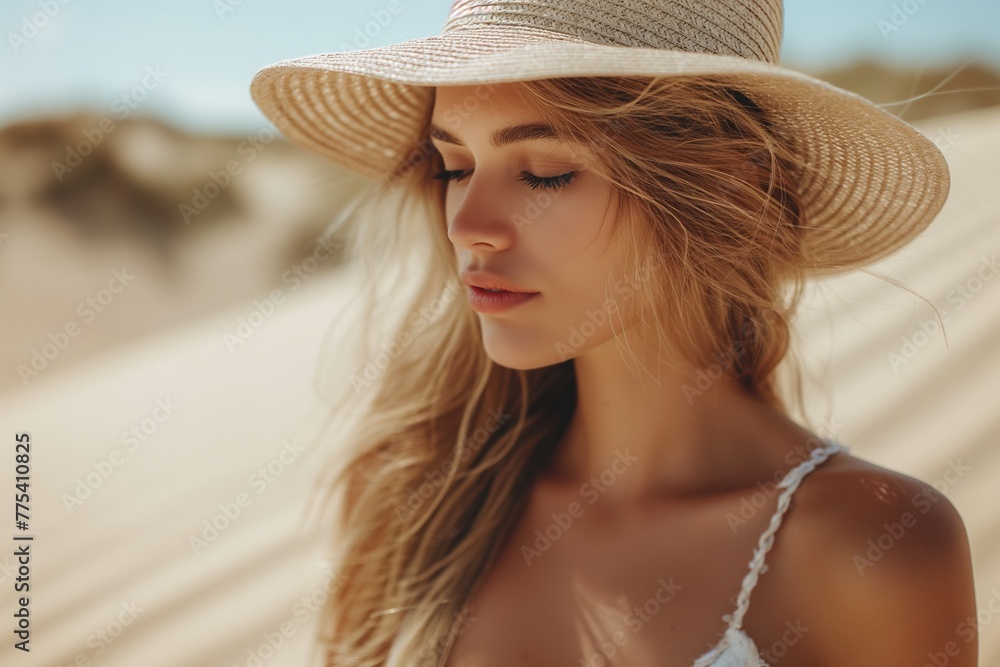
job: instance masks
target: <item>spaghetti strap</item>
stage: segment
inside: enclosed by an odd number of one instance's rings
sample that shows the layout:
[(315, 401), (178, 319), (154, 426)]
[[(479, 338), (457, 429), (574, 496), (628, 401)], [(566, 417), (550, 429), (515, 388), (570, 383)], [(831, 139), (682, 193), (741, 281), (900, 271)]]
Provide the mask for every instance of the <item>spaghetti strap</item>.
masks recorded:
[(841, 451), (849, 451), (850, 448), (830, 438), (821, 438), (825, 445), (810, 451), (810, 458), (791, 469), (785, 477), (776, 485), (783, 490), (778, 499), (778, 507), (771, 519), (769, 527), (760, 536), (754, 555), (749, 564), (750, 569), (743, 580), (735, 611), (722, 617), (731, 628), (741, 630), (743, 618), (748, 608), (750, 594), (761, 574), (767, 571), (767, 567), (764, 563), (765, 556), (773, 544), (775, 534), (790, 503), (792, 495), (798, 487), (801, 481), (807, 474), (832, 455)]

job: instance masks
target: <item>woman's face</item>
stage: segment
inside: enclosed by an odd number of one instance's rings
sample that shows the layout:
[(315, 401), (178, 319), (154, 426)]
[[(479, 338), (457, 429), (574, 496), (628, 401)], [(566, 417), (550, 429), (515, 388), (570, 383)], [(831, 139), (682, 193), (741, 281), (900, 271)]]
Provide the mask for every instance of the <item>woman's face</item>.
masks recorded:
[[(491, 140), (494, 134), (512, 126), (542, 122), (509, 84), (460, 87), (437, 87), (432, 120), (432, 142), (442, 157), (447, 181), (446, 210), (447, 234), (455, 249), (459, 271), (489, 271), (517, 287), (537, 295), (499, 312), (486, 312), (470, 303), (480, 320), (485, 350), (496, 363), (510, 368), (531, 369), (554, 364), (604, 344), (615, 344), (609, 319), (615, 318), (615, 330), (622, 331), (621, 312), (608, 304), (611, 297), (624, 304), (622, 281), (615, 277), (611, 237), (616, 220), (610, 219), (611, 185), (586, 169), (580, 158), (588, 149), (585, 145), (563, 143), (553, 138), (528, 138), (497, 146)], [(517, 139), (517, 132), (499, 136)]]

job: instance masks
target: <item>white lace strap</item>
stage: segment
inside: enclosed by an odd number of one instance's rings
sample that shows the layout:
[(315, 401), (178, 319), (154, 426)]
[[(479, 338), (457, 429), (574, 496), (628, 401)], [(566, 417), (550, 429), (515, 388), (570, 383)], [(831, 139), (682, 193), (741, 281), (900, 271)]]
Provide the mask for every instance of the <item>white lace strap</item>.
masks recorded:
[(810, 458), (795, 467), (777, 484), (777, 488), (784, 488), (778, 499), (778, 507), (771, 519), (769, 527), (760, 536), (754, 555), (749, 564), (750, 570), (744, 578), (738, 598), (736, 609), (733, 614), (727, 614), (723, 617), (732, 628), (741, 629), (743, 618), (748, 608), (750, 593), (757, 583), (759, 575), (767, 571), (764, 560), (773, 543), (775, 534), (790, 503), (792, 495), (806, 475), (829, 457), (840, 451), (849, 451), (848, 447), (828, 438), (821, 438), (826, 445), (810, 451)]

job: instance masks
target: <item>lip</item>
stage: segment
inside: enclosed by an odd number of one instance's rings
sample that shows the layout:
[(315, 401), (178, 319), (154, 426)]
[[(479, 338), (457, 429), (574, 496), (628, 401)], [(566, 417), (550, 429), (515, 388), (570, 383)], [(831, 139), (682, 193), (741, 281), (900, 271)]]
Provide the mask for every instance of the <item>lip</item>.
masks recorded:
[(502, 290), (507, 292), (516, 293), (534, 294), (538, 293), (529, 289), (518, 286), (508, 281), (499, 275), (488, 271), (478, 270), (464, 270), (460, 276), (462, 282), (471, 287), (476, 287), (487, 290)]
[(478, 312), (485, 314), (494, 314), (506, 311), (524, 303), (534, 298), (540, 294), (512, 284), (496, 274), (486, 271), (462, 271), (461, 279), (468, 287), (468, 300), (471, 307)]

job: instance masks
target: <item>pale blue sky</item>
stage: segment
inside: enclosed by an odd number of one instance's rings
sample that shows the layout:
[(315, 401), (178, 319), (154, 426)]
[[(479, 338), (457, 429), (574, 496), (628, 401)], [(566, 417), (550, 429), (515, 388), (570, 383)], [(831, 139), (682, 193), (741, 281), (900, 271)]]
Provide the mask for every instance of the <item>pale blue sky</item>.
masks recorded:
[[(248, 95), (248, 86), (253, 73), (266, 64), (287, 58), (363, 46), (355, 42), (356, 30), (372, 20), (372, 11), (386, 10), (390, 0), (176, 0), (172, 2), (140, 2), (121, 0), (4, 0), (0, 8), (3, 43), (0, 47), (0, 123), (41, 113), (55, 113), (80, 105), (109, 114), (115, 99), (141, 82), (150, 67), (162, 76), (136, 110), (161, 116), (190, 130), (242, 134), (268, 126)], [(956, 66), (972, 59), (983, 59), (1000, 69), (1000, 0), (786, 0), (783, 64), (808, 71), (868, 55), (918, 68), (930, 65)], [(379, 28), (368, 47), (440, 33), (452, 0), (397, 0), (401, 9), (384, 28)], [(44, 6), (58, 7), (51, 19), (42, 13)], [(899, 30), (887, 32), (895, 10)], [(32, 21), (43, 26), (32, 35)]]

